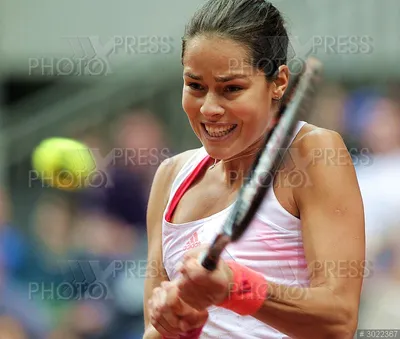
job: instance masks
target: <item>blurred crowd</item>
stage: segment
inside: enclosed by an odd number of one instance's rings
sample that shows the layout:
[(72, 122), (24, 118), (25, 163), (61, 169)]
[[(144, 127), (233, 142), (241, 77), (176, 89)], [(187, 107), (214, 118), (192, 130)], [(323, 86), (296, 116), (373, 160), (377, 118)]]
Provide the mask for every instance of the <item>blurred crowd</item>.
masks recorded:
[[(143, 337), (143, 287), (147, 252), (146, 229), (146, 206), (152, 180), (159, 163), (174, 153), (168, 144), (167, 130), (156, 116), (147, 110), (132, 110), (122, 115), (107, 128), (107, 133), (90, 132), (76, 136), (94, 150), (108, 183), (77, 192), (62, 193), (52, 189), (44, 189), (31, 217), (29, 225), (14, 225), (11, 202), (5, 191), (0, 192), (0, 339), (38, 338), (43, 339), (78, 339), (93, 338), (133, 339)], [(359, 87), (353, 89), (331, 82), (321, 89), (310, 123), (338, 131), (344, 138), (354, 161), (365, 205), (367, 244), (367, 262), (360, 316), (360, 328), (392, 328), (400, 323), (400, 313), (395, 301), (400, 299), (400, 234), (396, 232), (400, 225), (400, 146), (400, 106), (396, 99), (396, 90), (385, 91)]]
[(159, 163), (170, 156), (162, 125), (154, 115), (144, 110), (136, 110), (122, 115), (109, 127), (109, 133), (99, 135), (91, 131), (77, 137), (91, 148), (99, 163), (99, 178), (94, 177), (87, 189), (73, 192), (62, 192), (49, 188), (43, 189), (27, 228), (12, 224), (12, 213), (6, 192), (1, 193), (0, 202), (0, 338), (76, 339), (97, 338), (133, 339), (143, 337), (143, 289), (147, 252), (146, 229), (146, 208), (152, 180)]

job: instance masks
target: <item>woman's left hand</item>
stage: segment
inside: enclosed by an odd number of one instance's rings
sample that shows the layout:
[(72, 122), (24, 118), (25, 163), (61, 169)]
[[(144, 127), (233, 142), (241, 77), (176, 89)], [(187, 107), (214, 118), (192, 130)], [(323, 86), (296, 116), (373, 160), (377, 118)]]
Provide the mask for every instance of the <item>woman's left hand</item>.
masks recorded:
[(184, 303), (178, 296), (178, 291), (176, 281), (163, 281), (160, 287), (154, 288), (152, 296), (149, 300), (149, 313), (151, 324), (160, 334), (166, 338), (178, 338), (188, 332), (202, 328), (208, 319), (208, 314), (207, 310), (197, 310)]
[(202, 266), (198, 258), (204, 249), (204, 248), (188, 251), (185, 255), (181, 266), (179, 270), (182, 275), (178, 282), (179, 296), (183, 301), (192, 307), (199, 310), (203, 310), (212, 305), (217, 305), (223, 302), (228, 296), (233, 278), (232, 272), (228, 265), (220, 258), (217, 268), (213, 271), (209, 271)]

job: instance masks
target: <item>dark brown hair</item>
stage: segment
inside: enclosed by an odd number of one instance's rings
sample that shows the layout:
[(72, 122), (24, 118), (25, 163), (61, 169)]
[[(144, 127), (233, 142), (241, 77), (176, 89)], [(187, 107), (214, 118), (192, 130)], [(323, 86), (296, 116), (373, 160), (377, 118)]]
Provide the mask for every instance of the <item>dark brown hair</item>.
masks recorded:
[(188, 40), (197, 36), (204, 35), (215, 35), (224, 38), (228, 38), (245, 45), (249, 51), (249, 62), (255, 68), (263, 70), (268, 80), (273, 80), (277, 73), (279, 66), (287, 63), (287, 54), (289, 39), (281, 13), (268, 1), (260, 0), (208, 0), (194, 15), (187, 25), (182, 40), (182, 62), (184, 57), (185, 49)]

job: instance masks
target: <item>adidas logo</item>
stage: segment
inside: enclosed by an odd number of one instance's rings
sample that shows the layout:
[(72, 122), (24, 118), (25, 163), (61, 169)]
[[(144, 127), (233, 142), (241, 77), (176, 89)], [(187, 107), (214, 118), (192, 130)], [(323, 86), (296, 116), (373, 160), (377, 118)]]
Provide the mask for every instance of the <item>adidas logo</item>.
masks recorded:
[(187, 242), (183, 250), (187, 250), (195, 248), (201, 245), (201, 243), (198, 239), (198, 236), (197, 231), (193, 233)]

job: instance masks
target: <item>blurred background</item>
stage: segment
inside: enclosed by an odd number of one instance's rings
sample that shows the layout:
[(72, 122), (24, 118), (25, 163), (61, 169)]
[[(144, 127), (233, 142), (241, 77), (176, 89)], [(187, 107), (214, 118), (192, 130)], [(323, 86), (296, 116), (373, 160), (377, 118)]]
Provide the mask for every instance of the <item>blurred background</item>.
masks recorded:
[[(162, 160), (187, 149), (200, 146), (189, 125), (181, 106), (182, 80), (180, 58), (181, 38), (185, 23), (203, 0), (99, 1), (4, 0), (0, 5), (0, 338), (15, 339), (25, 338), (72, 339), (95, 338), (131, 339), (141, 338), (143, 331), (142, 305), (144, 272), (147, 254), (145, 216), (150, 185), (155, 171)], [(310, 123), (341, 132), (354, 159), (365, 204), (367, 240), (367, 260), (359, 328), (400, 328), (400, 216), (400, 68), (398, 64), (400, 52), (400, 2), (396, 0), (281, 0), (272, 2), (284, 13), (291, 36), (294, 59), (311, 53), (325, 62), (325, 82), (321, 87)], [(93, 149), (113, 185), (98, 184), (84, 192), (64, 192), (45, 187), (32, 171), (31, 152), (43, 139), (53, 136), (65, 136), (83, 141)]]

